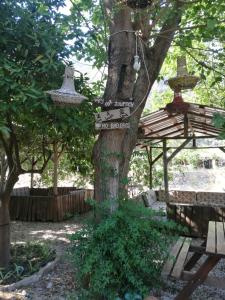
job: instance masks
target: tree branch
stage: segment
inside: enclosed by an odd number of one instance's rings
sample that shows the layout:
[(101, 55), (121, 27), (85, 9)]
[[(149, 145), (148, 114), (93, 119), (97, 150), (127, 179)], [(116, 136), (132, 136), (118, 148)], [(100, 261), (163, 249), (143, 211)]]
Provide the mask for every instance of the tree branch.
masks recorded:
[(32, 164), (32, 168), (27, 170), (22, 169), (22, 174), (31, 173), (42, 174), (46, 167), (48, 163), (51, 158), (52, 154), (50, 151), (48, 155), (46, 159), (45, 157), (43, 164), (41, 168), (35, 170), (34, 168), (33, 170), (33, 166)]

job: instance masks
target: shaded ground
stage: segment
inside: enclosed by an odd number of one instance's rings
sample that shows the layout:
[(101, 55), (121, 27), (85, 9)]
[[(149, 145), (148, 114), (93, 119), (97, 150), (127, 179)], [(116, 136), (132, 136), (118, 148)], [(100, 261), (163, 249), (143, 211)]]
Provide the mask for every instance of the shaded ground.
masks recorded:
[(69, 236), (81, 227), (82, 219), (85, 217), (77, 217), (73, 219), (65, 222), (56, 223), (28, 222), (12, 222), (11, 227), (11, 238), (12, 242), (38, 241), (37, 240), (46, 243), (56, 249), (57, 253), (61, 258), (55, 269), (48, 274), (47, 274), (38, 282), (29, 287), (24, 288), (13, 293), (0, 293), (0, 300), (15, 299), (23, 300), (28, 299), (37, 300), (45, 300), (49, 299), (56, 300), (60, 300), (67, 299), (69, 294), (75, 287), (74, 272), (67, 260), (66, 253), (70, 242), (69, 240)]
[[(73, 219), (65, 222), (57, 223), (46, 223), (16, 222), (12, 222), (12, 242), (16, 242), (35, 241), (40, 240), (50, 245), (55, 248), (57, 252), (62, 258), (54, 270), (47, 274), (38, 282), (30, 286), (17, 291), (13, 293), (0, 293), (0, 300), (48, 300), (70, 300), (69, 296), (76, 287), (75, 275), (73, 269), (66, 259), (66, 252), (70, 243), (68, 237), (71, 234), (81, 228), (82, 220), (85, 217), (77, 217)], [(193, 300), (203, 300), (207, 299), (212, 300), (225, 300), (225, 291), (220, 289), (208, 287), (202, 284), (195, 292), (191, 298)], [(166, 283), (166, 287), (161, 291), (155, 294), (159, 300), (173, 300), (185, 283), (178, 281), (172, 281), (168, 280)], [(212, 273), (218, 277), (225, 277), (225, 267), (224, 260), (223, 258)]]

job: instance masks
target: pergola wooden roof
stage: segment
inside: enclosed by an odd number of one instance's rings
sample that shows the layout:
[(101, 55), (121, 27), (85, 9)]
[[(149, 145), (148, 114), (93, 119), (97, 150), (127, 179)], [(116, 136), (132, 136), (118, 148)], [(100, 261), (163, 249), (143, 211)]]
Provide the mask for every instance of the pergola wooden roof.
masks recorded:
[(195, 137), (217, 137), (220, 132), (220, 129), (214, 127), (212, 120), (215, 113), (217, 113), (225, 115), (225, 110), (219, 108), (215, 108), (208, 106), (190, 103), (190, 106), (188, 110), (187, 114), (177, 113), (171, 114), (165, 109), (161, 109), (155, 112), (151, 113), (144, 117), (140, 119), (139, 130), (139, 139), (150, 140), (178, 139), (182, 138)]
[[(169, 189), (168, 180), (168, 165), (174, 157), (192, 141), (193, 141), (192, 147), (186, 147), (186, 149), (198, 149), (199, 147), (196, 147), (196, 139), (200, 139), (217, 138), (221, 131), (221, 129), (216, 128), (213, 124), (213, 117), (216, 112), (225, 116), (225, 110), (204, 105), (190, 103), (189, 107), (186, 113), (181, 113), (179, 112), (171, 114), (165, 108), (149, 114), (140, 120), (137, 146), (146, 149), (148, 155), (149, 167), (149, 186), (152, 190), (152, 176), (153, 166), (161, 157), (163, 158), (164, 174), (164, 183), (167, 200), (168, 198), (168, 193)], [(171, 147), (167, 145), (167, 140), (175, 140), (179, 139), (184, 140), (179, 146)], [(153, 148), (162, 148), (162, 152), (154, 159), (152, 151)], [(202, 148), (218, 148), (225, 153), (225, 146), (216, 146), (211, 147), (211, 146), (200, 147)], [(168, 149), (175, 149), (172, 153), (168, 153)], [(154, 146), (162, 141), (162, 146)]]

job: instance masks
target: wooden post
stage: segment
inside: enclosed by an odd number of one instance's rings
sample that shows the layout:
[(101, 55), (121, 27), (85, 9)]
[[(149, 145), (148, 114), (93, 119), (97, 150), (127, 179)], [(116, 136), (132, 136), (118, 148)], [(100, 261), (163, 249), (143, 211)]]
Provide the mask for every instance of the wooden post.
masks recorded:
[(196, 140), (197, 139), (193, 138), (193, 142), (192, 147), (195, 148), (197, 147)]
[(153, 176), (152, 172), (153, 170), (152, 155), (152, 147), (147, 148), (149, 147), (147, 146), (146, 145), (146, 150), (148, 158), (149, 166), (149, 188), (152, 189), (153, 185)]
[(184, 137), (186, 137), (187, 139), (188, 135), (188, 131), (189, 127), (188, 126), (189, 122), (188, 119), (188, 115), (186, 114), (184, 114)]
[(165, 194), (166, 202), (168, 202), (169, 198), (169, 194), (168, 177), (168, 169), (167, 152), (167, 144), (166, 140), (163, 140), (163, 161), (164, 177), (164, 182)]
[(58, 188), (57, 190), (58, 184), (58, 153), (57, 144), (55, 141), (53, 144), (53, 165), (54, 163), (53, 172), (53, 194), (56, 196), (58, 193)]

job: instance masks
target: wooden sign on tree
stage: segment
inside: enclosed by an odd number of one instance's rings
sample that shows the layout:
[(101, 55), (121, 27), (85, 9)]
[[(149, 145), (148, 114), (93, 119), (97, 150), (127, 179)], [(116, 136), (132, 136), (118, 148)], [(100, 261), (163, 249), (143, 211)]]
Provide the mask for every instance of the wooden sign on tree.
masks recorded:
[(109, 121), (117, 119), (121, 119), (128, 118), (130, 115), (130, 109), (129, 107), (125, 107), (123, 108), (112, 110), (106, 111), (98, 113), (95, 114), (95, 118), (96, 122), (100, 123), (105, 121)]
[(95, 103), (102, 107), (106, 107), (119, 108), (128, 107), (132, 108), (134, 105), (134, 103), (132, 99), (129, 101), (117, 101), (113, 102), (110, 100), (109, 100), (105, 102), (104, 101), (102, 98), (97, 98), (96, 100), (95, 98)]
[(96, 123), (95, 125), (95, 129), (98, 130), (105, 130), (109, 129), (107, 130), (118, 129), (129, 129), (130, 127), (130, 123), (126, 122), (128, 123), (122, 122), (106, 122), (104, 123)]

